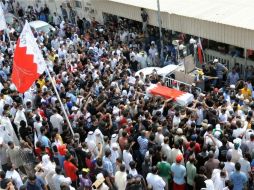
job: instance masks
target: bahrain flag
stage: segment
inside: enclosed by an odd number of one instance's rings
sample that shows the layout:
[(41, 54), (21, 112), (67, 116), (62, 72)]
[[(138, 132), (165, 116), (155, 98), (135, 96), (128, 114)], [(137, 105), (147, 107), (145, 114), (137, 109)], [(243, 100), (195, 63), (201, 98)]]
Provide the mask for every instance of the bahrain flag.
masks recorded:
[(29, 23), (26, 20), (26, 23), (23, 29), (17, 42), (16, 47), (14, 54), (12, 74), (12, 81), (15, 85), (18, 91), (18, 92), (22, 93), (26, 92), (45, 70), (46, 68), (46, 64), (41, 51), (38, 46), (30, 27)]
[(199, 63), (202, 64), (203, 64), (203, 49), (201, 41), (200, 37), (197, 45), (198, 47), (198, 55)]

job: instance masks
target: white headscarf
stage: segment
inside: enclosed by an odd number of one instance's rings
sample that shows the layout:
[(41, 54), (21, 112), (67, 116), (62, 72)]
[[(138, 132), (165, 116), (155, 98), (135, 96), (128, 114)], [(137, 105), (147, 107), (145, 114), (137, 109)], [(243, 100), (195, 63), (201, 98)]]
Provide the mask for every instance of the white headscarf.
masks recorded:
[(98, 129), (97, 128), (94, 132), (94, 136), (96, 144), (101, 143), (103, 146), (104, 142), (104, 137), (100, 130)]
[(111, 137), (111, 145), (113, 143), (117, 143), (118, 138), (118, 134), (113, 134)]
[(24, 120), (27, 124), (27, 122), (26, 117), (23, 108), (22, 110), (18, 109), (17, 110), (14, 120), (14, 122), (17, 126), (19, 131), (20, 125), (20, 121)]
[(87, 142), (87, 146), (90, 152), (94, 152), (94, 151), (96, 147), (96, 142), (95, 138), (94, 133), (93, 131), (89, 131), (86, 139), (85, 140), (86, 144)]
[(206, 180), (205, 179), (206, 186), (206, 190), (214, 190), (214, 188), (213, 181), (210, 179)]
[[(2, 126), (1, 127), (0, 137), (1, 135), (6, 143), (9, 141), (13, 141), (15, 145), (19, 145), (19, 141), (14, 130), (11, 122), (9, 118), (5, 116), (3, 116), (2, 118), (1, 116), (0, 122)], [(8, 141), (6, 140), (9, 139)]]
[(50, 171), (55, 169), (55, 165), (50, 161), (50, 159), (49, 155), (45, 154), (47, 155), (43, 155), (42, 157), (42, 161), (41, 165), (42, 163), (42, 167), (44, 171), (45, 172), (50, 172)]
[(65, 21), (62, 21), (60, 25), (60, 29), (64, 29)]
[[(112, 143), (111, 146), (111, 158), (110, 158), (112, 162), (112, 163), (116, 163), (116, 159), (120, 157), (119, 149), (120, 151), (119, 146), (117, 143)], [(115, 149), (116, 148), (118, 149)]]

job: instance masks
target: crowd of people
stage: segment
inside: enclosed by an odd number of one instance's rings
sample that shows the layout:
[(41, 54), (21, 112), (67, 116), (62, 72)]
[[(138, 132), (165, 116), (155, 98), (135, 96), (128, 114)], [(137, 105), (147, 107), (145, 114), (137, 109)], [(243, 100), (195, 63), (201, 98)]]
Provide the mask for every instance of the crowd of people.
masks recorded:
[[(204, 64), (202, 68), (205, 75), (215, 77), (207, 79), (204, 93), (195, 93), (194, 102), (184, 107), (177, 104), (171, 99), (146, 95), (146, 89), (152, 84), (164, 84), (163, 78), (155, 73), (145, 76), (141, 73), (137, 76), (134, 72), (151, 65), (160, 65), (158, 53), (159, 48), (157, 28), (149, 26), (149, 18), (145, 26), (125, 19), (112, 20), (103, 28), (99, 28), (99, 23), (95, 20), (81, 19), (73, 13), (69, 16), (67, 10), (61, 7), (62, 15), (51, 14), (45, 4), (45, 8), (38, 8), (39, 12), (47, 11), (45, 21), (52, 22), (58, 29), (47, 33), (33, 31), (55, 83), (68, 118), (64, 118), (63, 109), (54, 91), (49, 75), (45, 72), (25, 94), (19, 94), (11, 81), (11, 75), (14, 50), (5, 32), (1, 30), (0, 39), (0, 142), (0, 189), (37, 190), (66, 190), (71, 189), (90, 190), (94, 189), (127, 190), (234, 190), (253, 189), (254, 149), (254, 94), (251, 80), (244, 81), (240, 79), (239, 71), (235, 68), (231, 71), (216, 60), (208, 64)], [(14, 23), (10, 28), (10, 41), (16, 41), (20, 32)], [(21, 14), (22, 5), (6, 6), (11, 2), (4, 1), (5, 11), (9, 11), (8, 6), (16, 14)], [(35, 11), (33, 7), (29, 5), (29, 11)], [(38, 13), (35, 18), (43, 19)], [(174, 47), (169, 43), (168, 47)], [(71, 126), (67, 124), (69, 119)]]

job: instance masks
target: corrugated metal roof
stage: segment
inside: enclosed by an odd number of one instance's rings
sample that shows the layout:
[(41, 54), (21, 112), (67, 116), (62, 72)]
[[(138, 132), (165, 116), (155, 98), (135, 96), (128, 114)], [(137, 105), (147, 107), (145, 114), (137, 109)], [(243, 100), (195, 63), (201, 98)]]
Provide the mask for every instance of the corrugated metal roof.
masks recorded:
[[(160, 0), (160, 4), (161, 12), (166, 12), (170, 14), (174, 14), (197, 19), (228, 25), (246, 29), (254, 30), (254, 0)], [(153, 10), (157, 10), (157, 0), (107, 0), (109, 1), (116, 2), (120, 3)]]

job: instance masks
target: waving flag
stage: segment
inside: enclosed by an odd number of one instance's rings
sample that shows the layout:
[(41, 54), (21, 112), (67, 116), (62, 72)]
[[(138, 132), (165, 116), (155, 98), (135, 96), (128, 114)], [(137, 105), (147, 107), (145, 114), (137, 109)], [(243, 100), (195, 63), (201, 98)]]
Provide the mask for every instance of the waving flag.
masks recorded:
[(17, 42), (16, 47), (14, 54), (14, 60), (12, 74), (12, 81), (15, 85), (17, 89), (20, 93), (23, 93), (29, 89), (32, 85), (46, 69), (46, 64), (40, 49), (39, 48), (34, 37), (29, 24), (27, 21)]
[(0, 31), (3, 30), (7, 29), (7, 27), (5, 19), (3, 10), (1, 4), (0, 6)]
[(199, 38), (197, 46), (198, 46), (198, 55), (199, 63), (202, 64), (203, 64), (203, 50), (202, 46), (201, 39)]

